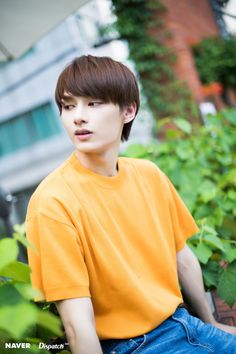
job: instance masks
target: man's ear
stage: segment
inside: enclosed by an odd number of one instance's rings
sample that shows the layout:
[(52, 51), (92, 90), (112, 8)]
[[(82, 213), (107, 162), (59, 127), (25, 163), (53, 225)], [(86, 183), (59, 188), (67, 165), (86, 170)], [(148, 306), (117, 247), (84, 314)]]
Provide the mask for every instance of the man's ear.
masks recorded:
[(124, 124), (128, 123), (134, 119), (136, 114), (136, 111), (137, 107), (135, 102), (132, 103), (128, 105), (128, 106), (124, 108), (123, 114), (124, 118)]

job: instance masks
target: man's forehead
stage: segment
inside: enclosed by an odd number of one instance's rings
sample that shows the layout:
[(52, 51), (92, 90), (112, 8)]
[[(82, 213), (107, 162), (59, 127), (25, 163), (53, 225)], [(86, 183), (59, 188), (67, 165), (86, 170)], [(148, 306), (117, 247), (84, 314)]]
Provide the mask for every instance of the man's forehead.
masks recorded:
[(67, 92), (63, 92), (63, 95), (61, 96), (61, 100), (66, 100), (67, 101), (71, 99), (74, 99), (75, 97), (75, 96)]

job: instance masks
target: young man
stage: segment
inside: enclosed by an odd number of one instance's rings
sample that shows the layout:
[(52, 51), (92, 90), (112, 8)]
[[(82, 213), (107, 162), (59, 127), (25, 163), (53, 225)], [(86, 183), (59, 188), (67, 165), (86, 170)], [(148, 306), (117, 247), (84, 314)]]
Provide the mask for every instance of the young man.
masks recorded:
[[(236, 329), (215, 322), (205, 298), (200, 265), (186, 244), (187, 238), (197, 232), (197, 226), (169, 180), (153, 163), (143, 160), (118, 157), (120, 141), (128, 139), (132, 123), (139, 109), (139, 94), (135, 76), (125, 65), (105, 57), (83, 56), (74, 60), (60, 75), (56, 89), (56, 100), (64, 126), (76, 150), (64, 164), (48, 176), (38, 187), (30, 201), (27, 216), (27, 238), (38, 248), (38, 254), (29, 248), (29, 262), (32, 269), (32, 285), (41, 290), (45, 301), (55, 301), (66, 331), (72, 353), (79, 354), (177, 353), (236, 353)], [(205, 323), (190, 315), (180, 306), (183, 301), (179, 287), (178, 278), (184, 292), (200, 317)]]

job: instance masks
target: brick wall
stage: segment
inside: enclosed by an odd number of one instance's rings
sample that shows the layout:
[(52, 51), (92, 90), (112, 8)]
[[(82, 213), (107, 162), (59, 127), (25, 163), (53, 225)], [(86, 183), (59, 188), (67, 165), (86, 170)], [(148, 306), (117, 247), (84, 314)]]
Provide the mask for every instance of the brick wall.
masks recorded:
[(167, 10), (163, 17), (165, 21), (165, 28), (170, 29), (172, 35), (171, 39), (165, 40), (166, 45), (170, 47), (174, 51), (177, 56), (177, 61), (173, 68), (176, 75), (179, 78), (186, 81), (193, 95), (197, 102), (201, 102), (205, 100), (201, 88), (201, 84), (195, 66), (191, 50), (191, 46), (206, 37), (219, 35), (219, 32), (212, 12), (208, 0), (199, 0), (195, 1), (189, 0), (162, 0), (162, 3), (166, 6)]
[(214, 291), (212, 292), (213, 300), (214, 304), (216, 308), (215, 316), (218, 321), (226, 324), (236, 326), (236, 304), (234, 305), (232, 309), (221, 299), (218, 297), (216, 292)]

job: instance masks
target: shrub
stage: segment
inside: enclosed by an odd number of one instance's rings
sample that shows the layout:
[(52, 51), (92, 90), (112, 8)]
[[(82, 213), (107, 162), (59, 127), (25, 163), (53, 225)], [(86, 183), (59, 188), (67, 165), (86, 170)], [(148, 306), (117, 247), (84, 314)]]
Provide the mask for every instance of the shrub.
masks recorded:
[(236, 223), (235, 219), (236, 211), (236, 110), (225, 110), (214, 116), (207, 116), (205, 126), (193, 128), (187, 121), (180, 119), (172, 120), (172, 128), (165, 129), (170, 123), (168, 119), (160, 122), (159, 127), (160, 133), (165, 128), (164, 132), (166, 141), (155, 141), (148, 145), (130, 145), (124, 154), (126, 156), (150, 159), (158, 165), (170, 178), (195, 218), (201, 231), (187, 242), (198, 258), (202, 267), (205, 286), (206, 290), (217, 289), (218, 295), (232, 307), (236, 300)]
[(205, 84), (208, 84), (213, 82), (217, 82), (221, 83), (225, 87), (236, 88), (236, 77), (233, 73), (236, 69), (236, 36), (230, 36), (227, 40), (220, 37), (216, 37), (208, 38), (204, 39), (193, 48), (196, 66), (202, 82)]
[[(43, 303), (39, 305), (34, 304), (32, 300), (37, 295), (37, 291), (33, 289), (30, 283), (30, 269), (28, 265), (17, 261), (18, 251), (18, 241), (25, 246), (33, 247), (28, 244), (24, 235), (24, 226), (16, 225), (13, 238), (4, 238), (0, 240), (0, 301), (1, 305), (0, 312), (0, 350), (1, 354), (8, 353), (11, 351), (11, 353), (22, 354), (26, 352), (30, 354), (38, 353), (43, 354), (51, 353), (45, 349), (39, 349), (39, 343), (42, 342), (47, 344), (54, 341), (57, 337), (63, 335), (60, 327), (61, 323), (58, 317), (49, 310), (52, 305)], [(5, 342), (20, 343), (30, 343), (30, 349), (9, 349), (5, 348)], [(64, 353), (70, 353), (65, 350)]]

